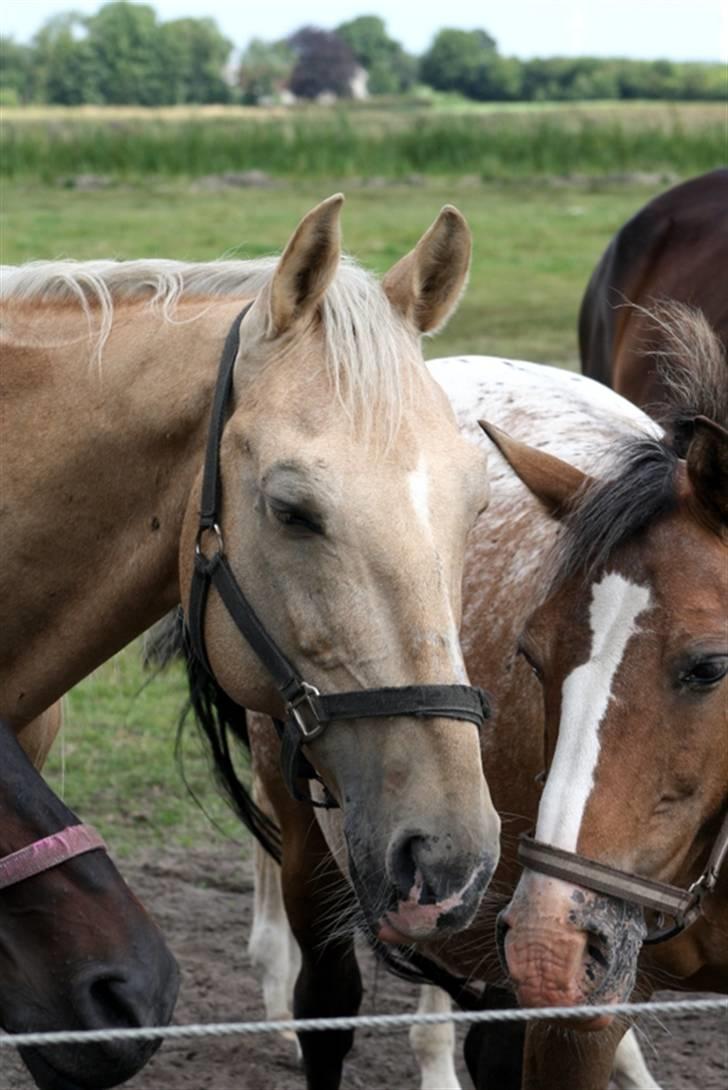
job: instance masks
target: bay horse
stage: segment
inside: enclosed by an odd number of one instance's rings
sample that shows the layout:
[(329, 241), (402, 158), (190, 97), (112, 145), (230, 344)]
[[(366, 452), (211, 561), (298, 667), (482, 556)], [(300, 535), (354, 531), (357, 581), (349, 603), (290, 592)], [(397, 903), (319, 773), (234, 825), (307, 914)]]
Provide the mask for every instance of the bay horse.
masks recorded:
[[(279, 260), (193, 264), (166, 261), (46, 263), (6, 272), (2, 287), (4, 501), (0, 517), (4, 561), (0, 586), (7, 613), (0, 640), (0, 714), (18, 731), (88, 673), (181, 600), (196, 619), (197, 644), (215, 680), (236, 703), (285, 719), (295, 752), (303, 740), (346, 815), (348, 844), (362, 905), (376, 926), (387, 912), (403, 933), (422, 936), (467, 925), (497, 862), (499, 825), (479, 764), (479, 726), (487, 712), (484, 694), (468, 686), (457, 635), (465, 537), (488, 498), (485, 454), (460, 437), (450, 406), (422, 363), (421, 336), (443, 325), (457, 303), (469, 268), (471, 236), (462, 215), (447, 205), (416, 246), (378, 282), (353, 262), (341, 259), (339, 195), (322, 202), (300, 222)], [(231, 777), (230, 737), (214, 722), (208, 734), (221, 775)], [(229, 587), (254, 634), (242, 639), (222, 596)], [(347, 721), (325, 730), (330, 689), (350, 713)], [(244, 817), (254, 826), (259, 815), (238, 797)]]
[(671, 300), (700, 308), (723, 345), (728, 347), (728, 294), (725, 283), (728, 260), (728, 168), (721, 168), (689, 180), (654, 198), (623, 226), (612, 239), (593, 272), (582, 302), (579, 317), (579, 341), (582, 372), (609, 386), (653, 414), (658, 411), (666, 396), (656, 359), (662, 343), (662, 332), (648, 313), (656, 302)]
[[(156, 926), (124, 882), (105, 851), (104, 842), (54, 795), (30, 762), (11, 730), (0, 722), (0, 1025), (9, 1033), (125, 1028), (168, 1023), (174, 1008), (178, 984), (177, 966)], [(148, 1061), (160, 1042), (118, 1042), (20, 1049), (21, 1056), (40, 1090), (100, 1090), (126, 1081)]]

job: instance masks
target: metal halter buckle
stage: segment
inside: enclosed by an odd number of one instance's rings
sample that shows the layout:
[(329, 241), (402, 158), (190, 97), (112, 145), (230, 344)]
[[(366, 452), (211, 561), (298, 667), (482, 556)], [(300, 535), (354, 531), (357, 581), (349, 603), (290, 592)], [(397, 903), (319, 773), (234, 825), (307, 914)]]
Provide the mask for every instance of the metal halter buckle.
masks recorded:
[[(321, 734), (327, 723), (320, 720), (314, 702), (315, 698), (320, 696), (319, 690), (314, 686), (302, 681), (300, 689), (297, 695), (287, 703), (286, 708), (288, 714), (295, 722), (301, 734), (306, 741), (313, 740)], [(302, 705), (307, 706), (313, 718), (314, 726), (309, 729), (301, 712)]]
[(715, 881), (715, 877), (710, 870), (707, 870), (689, 886), (687, 891), (696, 901), (700, 902), (705, 895), (712, 891)]
[(216, 538), (217, 546), (217, 551), (216, 555), (222, 555), (224, 552), (224, 543), (221, 529), (218, 523), (216, 522), (209, 526), (201, 526), (198, 530), (194, 548), (196, 557), (205, 557), (202, 548), (202, 540), (205, 534), (212, 534)]

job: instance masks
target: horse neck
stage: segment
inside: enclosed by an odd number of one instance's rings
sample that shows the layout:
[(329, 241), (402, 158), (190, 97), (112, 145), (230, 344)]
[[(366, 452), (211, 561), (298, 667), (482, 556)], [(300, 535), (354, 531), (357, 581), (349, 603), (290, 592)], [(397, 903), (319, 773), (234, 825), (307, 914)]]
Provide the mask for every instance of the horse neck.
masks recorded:
[(192, 301), (179, 306), (171, 323), (138, 303), (118, 306), (100, 365), (90, 359), (84, 318), (74, 306), (54, 307), (35, 320), (27, 309), (25, 325), (10, 308), (9, 327), (24, 331), (6, 353), (5, 392), (8, 411), (3, 443), (10, 485), (0, 519), (6, 559), (0, 589), (8, 606), (0, 642), (0, 712), (18, 723), (31, 719), (180, 600), (177, 561), (181, 524), (195, 478), (200, 469), (214, 384), (223, 341), (242, 301)]

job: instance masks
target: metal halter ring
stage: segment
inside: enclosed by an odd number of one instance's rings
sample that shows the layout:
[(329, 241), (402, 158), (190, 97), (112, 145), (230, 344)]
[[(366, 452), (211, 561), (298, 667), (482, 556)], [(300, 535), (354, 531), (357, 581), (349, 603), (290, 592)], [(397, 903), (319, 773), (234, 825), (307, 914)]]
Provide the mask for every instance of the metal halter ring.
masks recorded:
[(209, 526), (201, 526), (198, 530), (195, 541), (195, 556), (201, 558), (205, 557), (201, 545), (203, 536), (207, 534), (213, 534), (217, 540), (217, 554), (224, 554), (224, 543), (221, 529), (218, 523), (216, 522)]

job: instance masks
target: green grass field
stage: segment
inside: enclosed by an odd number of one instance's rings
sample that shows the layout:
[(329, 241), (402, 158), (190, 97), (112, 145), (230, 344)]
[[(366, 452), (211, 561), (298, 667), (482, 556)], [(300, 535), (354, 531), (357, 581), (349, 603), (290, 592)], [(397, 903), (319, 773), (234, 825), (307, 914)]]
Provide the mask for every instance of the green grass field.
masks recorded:
[[(455, 179), (452, 183), (435, 182), (414, 186), (344, 187), (348, 199), (343, 213), (344, 246), (363, 263), (381, 274), (411, 247), (447, 201), (456, 204), (468, 218), (474, 234), (474, 256), (470, 285), (457, 315), (441, 335), (425, 347), (429, 356), (472, 352), (571, 364), (576, 360), (576, 314), (588, 275), (614, 230), (663, 184), (590, 184), (563, 186), (526, 184), (488, 185)], [(281, 249), (299, 218), (320, 199), (334, 191), (336, 182), (287, 184), (271, 189), (229, 189), (211, 193), (187, 183), (150, 181), (142, 185), (86, 192), (5, 182), (0, 203), (0, 229), (3, 261), (10, 263), (64, 256), (78, 258), (161, 256), (200, 260), (234, 255), (254, 257)]]
[[(415, 185), (357, 186), (349, 189), (343, 217), (345, 245), (363, 263), (381, 273), (413, 245), (445, 201), (457, 204), (469, 219), (476, 243), (470, 284), (458, 313), (444, 332), (426, 346), (429, 356), (462, 353), (499, 354), (576, 366), (576, 317), (580, 298), (591, 269), (615, 229), (663, 185), (656, 178), (650, 185), (593, 183), (577, 185), (530, 184), (486, 185), (466, 178)], [(214, 793), (203, 754), (191, 738), (185, 749), (189, 780), (224, 832), (215, 829), (188, 797), (173, 759), (175, 726), (185, 693), (180, 669), (150, 681), (143, 675), (134, 645), (76, 688), (68, 697), (64, 745), (56, 749), (48, 769), (49, 781), (85, 819), (96, 822), (120, 854), (148, 847), (211, 843), (226, 835), (246, 839)], [(0, 258), (4, 264), (62, 256), (78, 258), (159, 256), (207, 260), (223, 255), (255, 256), (281, 248), (301, 214), (336, 187), (336, 182), (283, 183), (279, 188), (209, 192), (184, 181), (155, 181), (86, 192), (4, 181), (0, 198)]]

